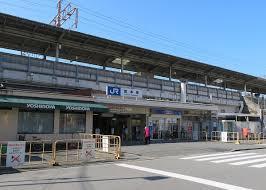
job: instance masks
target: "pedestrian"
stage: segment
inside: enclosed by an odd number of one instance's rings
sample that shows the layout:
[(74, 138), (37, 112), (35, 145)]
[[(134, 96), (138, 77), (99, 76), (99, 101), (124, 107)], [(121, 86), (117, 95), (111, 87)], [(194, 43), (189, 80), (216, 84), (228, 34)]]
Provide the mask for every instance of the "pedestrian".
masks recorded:
[(144, 134), (145, 138), (145, 144), (150, 144), (150, 131), (149, 127), (145, 126)]

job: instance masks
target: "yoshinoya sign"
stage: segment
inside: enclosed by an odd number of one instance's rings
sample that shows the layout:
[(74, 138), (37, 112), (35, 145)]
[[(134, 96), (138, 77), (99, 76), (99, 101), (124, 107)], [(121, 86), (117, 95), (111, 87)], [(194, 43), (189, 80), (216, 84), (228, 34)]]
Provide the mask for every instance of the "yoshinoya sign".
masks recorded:
[(106, 95), (117, 96), (135, 97), (140, 97), (141, 99), (142, 95), (142, 91), (138, 89), (128, 88), (124, 88), (111, 86), (107, 86), (106, 89)]
[(40, 104), (27, 104), (26, 107), (32, 109), (55, 109), (55, 105)]
[(77, 111), (90, 111), (90, 108), (89, 107), (77, 106), (66, 106), (65, 110), (66, 108), (66, 110)]
[(25, 148), (26, 142), (24, 141), (9, 141), (7, 145), (6, 167), (17, 167), (24, 164), (25, 158)]

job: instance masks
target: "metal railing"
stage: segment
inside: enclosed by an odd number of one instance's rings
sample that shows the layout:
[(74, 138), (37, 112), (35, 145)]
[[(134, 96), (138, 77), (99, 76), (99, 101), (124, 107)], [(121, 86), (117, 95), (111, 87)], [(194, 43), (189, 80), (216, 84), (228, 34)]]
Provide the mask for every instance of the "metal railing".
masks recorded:
[(220, 141), (221, 139), (221, 131), (212, 131), (211, 136), (211, 141)]
[(237, 142), (239, 139), (239, 133), (237, 132), (227, 132), (227, 142)]
[[(45, 140), (41, 140), (39, 141), (26, 141), (25, 146), (25, 159), (24, 166), (30, 166), (39, 165), (50, 164), (53, 154), (53, 141)], [(4, 166), (6, 165), (7, 149), (8, 142), (2, 142), (0, 145), (0, 166)]]
[(91, 134), (81, 133), (79, 134), (81, 139), (95, 139), (95, 144), (96, 150), (100, 152), (102, 151), (107, 152), (114, 155), (116, 159), (119, 159), (121, 154), (121, 137), (116, 135), (107, 135)]
[[(113, 160), (121, 158), (121, 140), (119, 136), (109, 135), (87, 134), (79, 134), (78, 137), (80, 138), (72, 139), (48, 140), (25, 141), (25, 161), (22, 167), (46, 165), (55, 165), (69, 163), (77, 163), (93, 161), (106, 160)], [(8, 142), (0, 142), (0, 167), (6, 167), (7, 149)], [(92, 154), (88, 160), (88, 156), (84, 160), (84, 156), (88, 152), (83, 152), (89, 150), (84, 148), (86, 144), (84, 146), (84, 141), (90, 141), (91, 143), (90, 151), (94, 153)]]

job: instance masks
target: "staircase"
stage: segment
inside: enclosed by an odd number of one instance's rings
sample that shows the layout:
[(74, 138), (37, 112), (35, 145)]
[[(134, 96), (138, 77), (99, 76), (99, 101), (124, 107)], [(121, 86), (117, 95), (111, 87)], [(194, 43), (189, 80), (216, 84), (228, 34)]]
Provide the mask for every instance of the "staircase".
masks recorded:
[(261, 113), (260, 109), (261, 109), (259, 104), (255, 103), (255, 101), (252, 101), (251, 97), (247, 96), (244, 96), (243, 99), (245, 104), (242, 112), (243, 113), (255, 114), (257, 115)]

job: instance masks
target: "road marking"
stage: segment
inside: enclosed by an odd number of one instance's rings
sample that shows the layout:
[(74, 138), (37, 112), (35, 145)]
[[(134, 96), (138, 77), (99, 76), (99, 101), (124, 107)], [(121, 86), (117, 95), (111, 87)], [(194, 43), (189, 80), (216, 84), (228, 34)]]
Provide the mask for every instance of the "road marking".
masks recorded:
[(134, 165), (124, 164), (115, 164), (118, 166), (132, 169), (142, 171), (161, 175), (170, 177), (184, 180), (189, 181), (196, 183), (203, 184), (209, 186), (216, 187), (221, 189), (230, 190), (251, 190), (251, 189), (233, 185), (228, 184), (215, 181), (201, 178), (186, 175), (170, 172), (165, 171), (161, 170), (158, 170), (150, 168), (142, 167)]
[(263, 164), (254, 165), (248, 167), (261, 168), (266, 167), (266, 163), (262, 163)]
[(266, 157), (266, 155), (254, 155), (252, 156), (241, 157), (237, 158), (239, 157), (235, 158), (231, 158), (222, 160), (211, 161), (211, 162), (216, 163), (222, 163), (236, 161), (241, 160), (245, 160), (255, 158)]
[(243, 154), (239, 154), (227, 155), (215, 157), (210, 157), (206, 158), (196, 159), (196, 161), (205, 161), (214, 160), (226, 158), (237, 157), (245, 156), (257, 154), (255, 153), (241, 153)]
[(187, 157), (179, 158), (185, 160), (190, 159), (194, 159), (207, 157), (214, 156), (219, 156), (233, 154), (239, 154), (242, 152), (229, 152), (225, 153), (221, 153), (213, 154), (201, 155), (189, 157)]
[(232, 163), (228, 163), (231, 165), (243, 165), (253, 163), (259, 162), (266, 161), (266, 158), (263, 158), (259, 159), (251, 160), (238, 162)]

